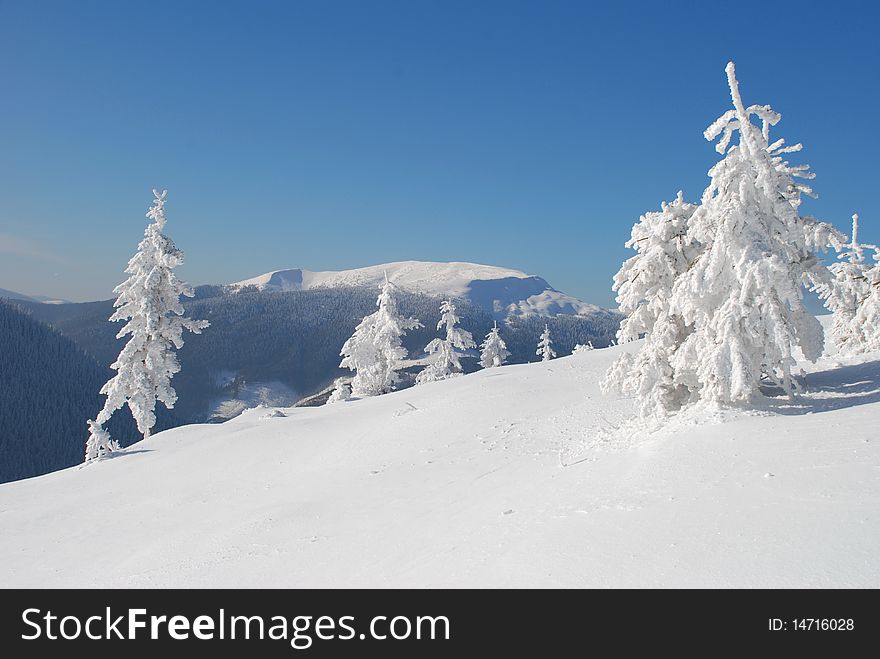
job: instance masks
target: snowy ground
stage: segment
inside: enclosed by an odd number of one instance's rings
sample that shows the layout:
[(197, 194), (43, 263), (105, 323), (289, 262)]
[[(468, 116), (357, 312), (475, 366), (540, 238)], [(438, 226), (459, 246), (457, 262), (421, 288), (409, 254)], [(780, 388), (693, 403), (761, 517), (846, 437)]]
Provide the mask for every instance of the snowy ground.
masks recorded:
[(606, 587), (880, 587), (880, 360), (842, 365), (828, 359), (810, 368), (810, 392), (795, 406), (780, 402), (772, 415), (726, 413), (721, 421), (683, 422), (649, 436), (626, 430), (631, 402), (600, 395), (597, 381), (620, 347), (578, 354), (547, 363), (505, 367), (379, 397), (318, 408), (284, 409), (285, 417), (270, 417), (267, 410), (252, 410), (226, 424), (187, 426), (162, 433), (105, 462), (0, 486), (0, 586), (179, 587), (493, 586)]

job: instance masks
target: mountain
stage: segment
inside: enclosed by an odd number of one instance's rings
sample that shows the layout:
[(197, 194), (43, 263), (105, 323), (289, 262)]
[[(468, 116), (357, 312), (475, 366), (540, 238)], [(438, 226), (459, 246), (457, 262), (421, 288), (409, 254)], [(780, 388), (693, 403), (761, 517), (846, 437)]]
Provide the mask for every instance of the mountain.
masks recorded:
[(354, 288), (365, 287), (376, 290), (386, 276), (401, 289), (407, 292), (435, 297), (467, 299), (500, 320), (512, 315), (527, 315), (534, 314), (551, 317), (560, 314), (587, 316), (604, 311), (600, 307), (582, 301), (555, 290), (542, 278), (511, 269), (463, 262), (439, 262), (405, 261), (347, 270), (314, 272), (301, 269), (292, 269), (275, 271), (228, 285), (231, 291), (253, 288), (263, 291), (296, 291), (335, 288)]
[[(82, 463), (87, 431), (86, 420), (93, 418), (104, 402), (98, 391), (111, 374), (109, 369), (101, 366), (68, 338), (23, 312), (18, 306), (0, 301), (0, 457), (0, 482), (26, 478)], [(124, 446), (139, 437), (128, 411), (116, 415), (109, 429)], [(177, 424), (163, 413), (161, 427), (166, 428)]]
[(29, 296), (5, 289), (0, 288), (0, 299), (5, 299), (21, 301), (36, 302), (48, 304), (66, 304), (70, 301), (40, 295), (36, 296)]
[[(808, 389), (798, 401), (770, 398), (762, 411), (679, 418), (651, 435), (632, 422), (633, 402), (599, 393), (598, 384), (610, 362), (636, 342), (539, 363), (501, 367), (373, 398), (314, 408), (255, 409), (221, 425), (193, 425), (162, 432), (99, 464), (0, 486), (0, 582), (9, 587), (768, 587), (880, 587), (879, 461), (880, 355), (862, 361), (827, 358), (806, 368)], [(100, 547), (100, 569), (87, 559)]]

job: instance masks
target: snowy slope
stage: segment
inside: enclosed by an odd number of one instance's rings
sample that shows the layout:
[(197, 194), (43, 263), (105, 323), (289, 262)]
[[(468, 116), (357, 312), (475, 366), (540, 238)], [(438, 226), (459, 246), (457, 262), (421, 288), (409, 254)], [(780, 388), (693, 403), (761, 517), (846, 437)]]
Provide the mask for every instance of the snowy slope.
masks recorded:
[(236, 290), (246, 286), (254, 286), (261, 290), (282, 291), (345, 287), (365, 287), (378, 288), (386, 275), (403, 290), (440, 297), (466, 297), (501, 318), (509, 314), (521, 315), (525, 314), (554, 315), (558, 313), (584, 316), (604, 312), (599, 306), (586, 303), (553, 289), (544, 279), (511, 269), (461, 262), (444, 263), (416, 261), (404, 261), (342, 271), (315, 272), (299, 269), (274, 271), (229, 285), (229, 289)]
[(508, 586), (880, 587), (880, 436), (880, 354), (867, 363), (820, 362), (807, 377), (812, 391), (796, 405), (777, 400), (774, 415), (726, 413), (723, 422), (681, 422), (647, 437), (621, 425), (631, 413), (631, 402), (600, 395), (597, 382), (612, 358), (630, 344), (540, 363), (503, 367), (370, 399), (316, 408), (284, 409), (284, 417), (268, 417), (269, 410), (253, 410), (222, 425), (188, 426), (160, 433), (109, 460), (0, 487), (0, 585), (105, 587)]

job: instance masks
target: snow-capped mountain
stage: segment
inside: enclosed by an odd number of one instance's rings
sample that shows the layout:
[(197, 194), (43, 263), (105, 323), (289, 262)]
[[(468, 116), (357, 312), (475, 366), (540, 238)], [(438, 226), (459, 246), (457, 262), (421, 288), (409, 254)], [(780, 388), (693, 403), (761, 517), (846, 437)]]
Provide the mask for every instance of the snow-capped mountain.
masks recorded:
[(590, 304), (556, 290), (543, 278), (512, 269), (462, 262), (447, 262), (403, 261), (348, 270), (315, 272), (301, 269), (291, 269), (274, 271), (229, 285), (230, 291), (252, 286), (260, 290), (277, 291), (309, 290), (322, 288), (365, 287), (377, 288), (386, 276), (401, 289), (408, 292), (439, 297), (466, 298), (499, 319), (512, 315), (529, 315), (554, 316), (558, 314), (585, 316), (606, 311), (596, 305)]
[[(104, 461), (0, 486), (0, 584), (9, 587), (785, 587), (879, 587), (880, 577), (876, 548), (880, 539), (880, 443), (875, 434), (880, 413), (880, 361), (826, 359), (806, 367), (808, 390), (798, 400), (770, 399), (763, 413), (729, 411), (717, 419), (681, 419), (650, 435), (626, 426), (634, 411), (633, 400), (600, 394), (598, 383), (612, 361), (641, 341), (543, 362), (501, 367), (376, 397), (315, 408), (257, 408), (221, 425), (192, 425), (161, 432)], [(99, 570), (86, 558), (100, 552)]]

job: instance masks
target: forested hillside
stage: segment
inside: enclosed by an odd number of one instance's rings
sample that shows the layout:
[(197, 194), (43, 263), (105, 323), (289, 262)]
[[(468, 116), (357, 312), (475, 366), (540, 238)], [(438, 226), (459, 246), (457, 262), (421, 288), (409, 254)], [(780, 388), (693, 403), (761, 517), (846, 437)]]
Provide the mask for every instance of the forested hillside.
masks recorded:
[[(225, 295), (220, 287), (198, 287), (195, 298), (184, 302), (188, 316), (210, 321), (211, 325), (202, 335), (189, 338), (178, 354), (182, 368), (173, 381), (179, 397), (175, 412), (182, 422), (200, 422), (209, 418), (218, 401), (237, 398), (244, 387), (258, 383), (280, 383), (302, 397), (313, 394), (347, 371), (338, 370), (340, 348), (363, 317), (375, 310), (376, 291), (371, 288), (342, 288), (281, 292), (249, 290)], [(536, 361), (535, 349), (545, 323), (549, 324), (555, 347), (559, 355), (569, 354), (577, 343), (592, 341), (596, 347), (606, 346), (614, 337), (621, 316), (604, 310), (589, 317), (561, 315), (551, 318), (535, 316), (514, 317), (500, 327), (511, 354), (509, 364)], [(112, 364), (124, 343), (114, 338), (120, 326), (106, 321), (112, 311), (111, 301), (82, 304), (36, 305), (21, 303), (35, 316), (51, 324), (95, 358), (101, 364)], [(403, 341), (412, 358), (422, 358), (424, 346), (437, 335), (440, 300), (431, 296), (399, 292), (400, 312), (420, 319), (424, 327), (410, 332)], [(463, 328), (471, 332), (479, 343), (492, 326), (493, 316), (472, 302), (456, 301)], [(478, 369), (478, 359), (466, 358), (461, 362), (467, 373)]]

